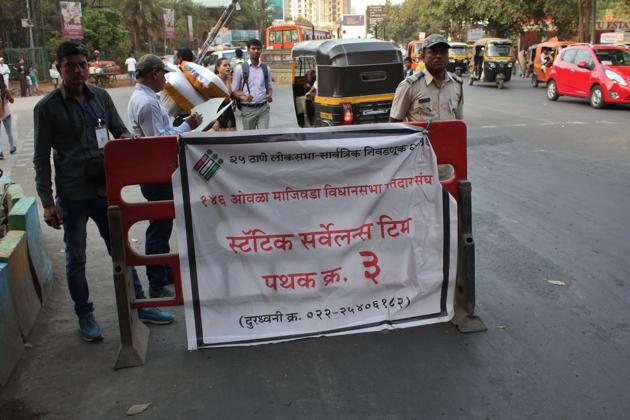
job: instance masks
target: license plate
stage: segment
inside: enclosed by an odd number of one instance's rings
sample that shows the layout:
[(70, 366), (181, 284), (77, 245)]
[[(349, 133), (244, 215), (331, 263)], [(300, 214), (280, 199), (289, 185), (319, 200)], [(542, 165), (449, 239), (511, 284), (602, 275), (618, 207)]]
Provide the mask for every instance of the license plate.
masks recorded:
[(320, 117), (323, 119), (332, 120), (333, 118), (333, 117), (332, 113), (322, 112), (320, 112)]
[(362, 115), (365, 116), (381, 115), (384, 114), (388, 113), (388, 110), (386, 109), (368, 109), (370, 110), (366, 110), (362, 111)]

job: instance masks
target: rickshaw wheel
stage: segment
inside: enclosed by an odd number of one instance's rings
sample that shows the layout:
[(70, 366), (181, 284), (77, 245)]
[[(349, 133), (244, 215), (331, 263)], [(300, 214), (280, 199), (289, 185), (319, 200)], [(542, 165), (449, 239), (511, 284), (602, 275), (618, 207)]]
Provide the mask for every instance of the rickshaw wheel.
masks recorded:
[(553, 80), (549, 80), (547, 84), (547, 96), (548, 100), (552, 101), (556, 101), (559, 97), (559, 94), (558, 94), (556, 82)]
[(458, 67), (458, 68), (455, 69), (455, 72), (457, 76), (461, 76), (462, 72), (462, 69)]
[(503, 89), (505, 81), (502, 79), (501, 79), (497, 81), (497, 88), (499, 89)]

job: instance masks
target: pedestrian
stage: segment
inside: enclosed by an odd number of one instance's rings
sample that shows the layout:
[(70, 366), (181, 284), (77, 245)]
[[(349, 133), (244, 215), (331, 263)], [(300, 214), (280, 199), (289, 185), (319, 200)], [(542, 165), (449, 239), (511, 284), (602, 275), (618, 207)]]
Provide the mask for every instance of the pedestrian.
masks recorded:
[(179, 48), (175, 50), (174, 59), (174, 64), (178, 66), (180, 64), (185, 61), (188, 62), (194, 62), (194, 58), (192, 50), (188, 48)]
[[(101, 329), (93, 315), (94, 307), (89, 298), (89, 290), (85, 273), (86, 255), (86, 225), (89, 218), (95, 222), (110, 254), (111, 250), (107, 211), (103, 149), (111, 134), (115, 137), (127, 137), (131, 136), (118, 114), (111, 98), (105, 90), (86, 83), (89, 75), (87, 47), (75, 41), (65, 41), (57, 49), (57, 69), (63, 78), (61, 86), (48, 94), (37, 103), (34, 109), (34, 155), (33, 159), (37, 191), (43, 206), (45, 222), (54, 229), (60, 229), (63, 225), (66, 261), (65, 268), (69, 291), (74, 303), (75, 312), (79, 319), (79, 330), (82, 338), (88, 341), (98, 341), (102, 339)], [(155, 308), (140, 308), (137, 313), (141, 321), (159, 324), (172, 323), (173, 315)], [(132, 272), (136, 299), (146, 298), (135, 268)], [(56, 203), (53, 195), (50, 158), (51, 148), (54, 152)]]
[(11, 72), (10, 68), (5, 62), (5, 61), (4, 57), (0, 57), (0, 74), (4, 80), (4, 84), (6, 88), (10, 90), (10, 72)]
[(50, 69), (49, 70), (49, 74), (51, 78), (54, 88), (55, 89), (57, 89), (59, 82), (60, 75), (56, 67), (57, 65), (57, 61), (55, 60), (52, 64)]
[(257, 39), (252, 39), (247, 42), (247, 49), (249, 56), (249, 60), (245, 61), (234, 69), (232, 84), (232, 89), (234, 97), (239, 100), (242, 107), (241, 114), (243, 129), (248, 130), (257, 128), (262, 129), (268, 128), (269, 124), (270, 103), (272, 102), (272, 78), (271, 69), (259, 59), (262, 51), (262, 43)]
[(433, 34), (426, 38), (423, 44), (421, 53), (425, 63), (425, 70), (408, 77), (399, 84), (396, 90), (390, 113), (390, 122), (409, 121), (424, 121), (454, 119), (463, 119), (463, 86), (462, 79), (456, 75), (447, 71), (449, 45), (445, 37), (439, 34)]
[[(11, 126), (11, 112), (9, 107), (9, 103), (13, 103), (14, 101), (10, 91), (5, 84), (4, 78), (0, 78), (0, 122), (4, 127), (7, 134), (10, 154), (12, 154), (16, 152)], [(0, 160), (4, 160), (1, 131), (0, 132)]]
[(405, 57), (404, 62), (403, 60), (404, 76), (407, 77), (413, 75), (414, 71), (412, 67), (412, 63), (413, 61), (411, 57)]
[(215, 72), (224, 83), (228, 90), (229, 98), (224, 101), (223, 105), (228, 107), (217, 120), (213, 126), (213, 129), (217, 131), (232, 131), (236, 130), (236, 119), (230, 99), (232, 95), (231, 82), (231, 71), (230, 60), (224, 57), (218, 60), (215, 65)]
[(27, 71), (26, 75), (27, 87), (27, 96), (32, 96), (33, 94), (33, 81), (31, 77), (30, 76), (31, 70), (32, 72), (32, 68), (33, 67), (29, 66), (26, 71)]
[(127, 69), (129, 79), (129, 83), (131, 87), (135, 84), (136, 76), (136, 66), (137, 62), (132, 53), (131, 52), (125, 62)]
[(39, 89), (38, 79), (37, 74), (37, 70), (31, 66), (30, 68), (29, 66), (29, 72), (28, 77), (30, 78), (31, 82), (31, 92), (36, 94), (40, 96), (41, 92)]
[(28, 90), (27, 69), (24, 58), (20, 57), (17, 64), (14, 68), (18, 75), (20, 84), (20, 97), (24, 97), (28, 96), (27, 91)]
[[(128, 114), (134, 134), (142, 137), (174, 135), (194, 129), (201, 123), (201, 118), (198, 114), (194, 114), (184, 120), (180, 126), (174, 127), (170, 121), (166, 110), (161, 104), (157, 93), (164, 89), (165, 81), (165, 73), (171, 71), (157, 56), (149, 54), (140, 58), (137, 65), (137, 83), (128, 105)], [(166, 254), (170, 252), (169, 240), (171, 235), (173, 224), (173, 220), (151, 220), (146, 232), (145, 251), (146, 255), (159, 254)], [(172, 282), (172, 273), (170, 265), (154, 265), (147, 267), (146, 271), (150, 286), (149, 293), (151, 298), (170, 297), (175, 294), (166, 286)], [(149, 201), (173, 200), (173, 194), (171, 182), (162, 184), (146, 184), (140, 186), (143, 196)]]
[(230, 63), (232, 70), (236, 67), (240, 65), (244, 62), (243, 56), (243, 52), (241, 48), (236, 48), (235, 51), (235, 56)]
[(525, 62), (526, 50), (524, 47), (519, 51), (518, 55), (518, 59), (517, 64), (519, 68), (520, 75), (521, 79), (525, 77), (525, 71), (526, 67)]

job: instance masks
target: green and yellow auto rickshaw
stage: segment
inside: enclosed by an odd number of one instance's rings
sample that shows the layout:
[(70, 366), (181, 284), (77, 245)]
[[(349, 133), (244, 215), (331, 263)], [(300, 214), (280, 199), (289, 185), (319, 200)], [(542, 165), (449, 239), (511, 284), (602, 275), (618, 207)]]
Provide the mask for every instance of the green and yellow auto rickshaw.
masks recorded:
[(295, 110), (298, 123), (301, 127), (314, 126), (326, 126), (388, 122), (395, 89), (404, 78), (401, 51), (391, 42), (363, 39), (329, 39), (331, 40), (312, 41), (296, 44), (292, 51), (292, 86)]
[(503, 88), (505, 83), (511, 79), (514, 63), (512, 44), (510, 40), (497, 38), (483, 38), (475, 42), (473, 49), (473, 57), (469, 65), (469, 74), (468, 81), (471, 86), (476, 81), (496, 83), (499, 90)]
[(456, 74), (459, 76), (465, 73), (468, 67), (469, 59), (467, 49), (467, 44), (460, 42), (449, 42), (450, 46), (449, 53), (449, 61), (447, 66), (447, 70)]

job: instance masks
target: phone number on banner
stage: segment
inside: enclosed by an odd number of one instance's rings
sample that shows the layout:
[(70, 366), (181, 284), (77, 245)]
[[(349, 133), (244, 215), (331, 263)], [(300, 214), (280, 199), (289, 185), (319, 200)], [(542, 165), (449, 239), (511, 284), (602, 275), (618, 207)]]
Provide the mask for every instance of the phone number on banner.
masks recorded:
[(403, 297), (393, 297), (390, 299), (385, 298), (374, 300), (371, 302), (340, 307), (336, 309), (322, 308), (324, 309), (316, 309), (303, 313), (296, 312), (288, 313), (284, 313), (277, 311), (272, 314), (241, 316), (239, 320), (240, 327), (246, 329), (251, 329), (266, 324), (277, 324), (297, 322), (301, 321), (305, 317), (308, 319), (317, 319), (322, 320), (331, 319), (334, 317), (342, 317), (356, 315), (365, 311), (375, 311), (393, 309), (403, 309), (409, 306), (411, 302), (409, 297), (405, 296)]

